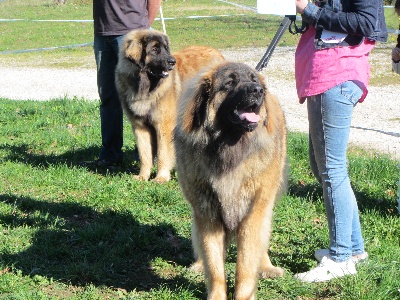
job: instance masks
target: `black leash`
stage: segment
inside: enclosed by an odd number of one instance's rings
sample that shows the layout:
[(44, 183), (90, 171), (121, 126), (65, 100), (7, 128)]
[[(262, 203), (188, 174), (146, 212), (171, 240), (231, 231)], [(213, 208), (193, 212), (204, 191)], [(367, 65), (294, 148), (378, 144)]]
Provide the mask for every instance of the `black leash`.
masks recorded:
[(296, 24), (296, 15), (290, 15), (284, 17), (275, 35), (267, 49), (264, 55), (260, 61), (257, 65), (255, 69), (260, 72), (262, 69), (266, 67), (272, 54), (278, 43), (281, 38), (287, 29), (289, 29), (289, 32), (293, 34), (304, 33), (308, 28), (308, 24), (303, 22), (302, 21), (302, 26), (299, 28)]

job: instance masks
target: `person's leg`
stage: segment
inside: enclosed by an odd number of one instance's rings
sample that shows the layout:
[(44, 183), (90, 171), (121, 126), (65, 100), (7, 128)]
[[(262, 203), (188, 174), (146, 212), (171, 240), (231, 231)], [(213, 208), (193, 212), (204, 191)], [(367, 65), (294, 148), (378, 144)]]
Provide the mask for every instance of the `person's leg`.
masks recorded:
[[(337, 276), (355, 273), (354, 265), (348, 266), (347, 263), (353, 263), (350, 258), (354, 254), (364, 253), (364, 245), (359, 220), (357, 204), (350, 183), (347, 170), (347, 158), (346, 154), (351, 122), (352, 111), (362, 94), (361, 89), (354, 83), (350, 81), (337, 86), (320, 95), (307, 99), (310, 134), (310, 163), (318, 180), (322, 182), (324, 200), (328, 221), (330, 240), (329, 257), (322, 261), (320, 266), (306, 273), (298, 274), (298, 278), (307, 281), (325, 281)], [(323, 269), (323, 264), (330, 265), (331, 270)], [(339, 270), (334, 270), (336, 263), (343, 263), (347, 265), (337, 265)]]
[(310, 134), (315, 156), (323, 186), (324, 198), (328, 220), (330, 237), (329, 253), (333, 260), (340, 262), (348, 260), (353, 254), (359, 254), (364, 252), (364, 247), (359, 220), (357, 203), (349, 180), (347, 168), (347, 147), (353, 109), (362, 94), (361, 89), (354, 83), (350, 81), (337, 86), (318, 96), (314, 100), (308, 101), (308, 110), (310, 125)]
[(101, 102), (100, 107), (102, 146), (98, 160), (104, 160), (112, 163), (120, 161), (123, 155), (122, 151), (123, 139), (123, 113), (121, 105), (115, 85), (115, 70), (118, 60), (118, 48), (123, 36), (113, 37), (103, 37), (95, 36), (94, 43), (94, 49), (97, 68), (97, 77), (98, 91)]
[[(352, 220), (355, 220), (353, 229), (355, 238), (352, 238), (353, 245), (352, 246), (352, 258), (355, 263), (361, 262), (368, 258), (368, 254), (366, 252), (362, 252), (363, 247), (359, 247), (361, 246), (356, 244), (360, 242), (358, 238), (360, 230), (359, 226), (359, 222), (358, 209), (353, 210), (355, 214)], [(309, 134), (309, 157), (311, 170), (312, 170), (314, 175), (320, 184), (322, 184), (322, 181), (319, 172), (315, 157), (314, 151), (311, 134)], [(317, 261), (321, 262), (324, 256), (329, 256), (329, 249), (317, 249), (314, 255)], [(355, 199), (354, 197), (354, 201), (356, 201)]]
[(319, 183), (322, 185), (322, 181), (320, 175), (315, 157), (314, 150), (313, 146), (312, 141), (311, 133), (309, 133), (309, 138), (308, 142), (309, 146), (309, 152), (308, 150), (310, 165), (311, 169), (313, 173), (313, 174)]

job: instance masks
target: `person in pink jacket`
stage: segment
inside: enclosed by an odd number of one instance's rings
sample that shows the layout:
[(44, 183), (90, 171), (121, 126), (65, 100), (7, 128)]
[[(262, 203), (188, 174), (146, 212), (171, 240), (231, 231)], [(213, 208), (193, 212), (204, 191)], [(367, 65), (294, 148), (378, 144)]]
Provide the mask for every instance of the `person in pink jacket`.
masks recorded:
[(370, 71), (367, 57), (377, 41), (386, 41), (387, 35), (382, 0), (328, 0), (312, 2), (305, 0), (296, 0), (296, 7), (307, 27), (300, 39), (295, 56), (295, 72), (297, 93), (301, 103), (307, 102), (309, 125), (309, 155), (311, 168), (315, 176), (322, 186), (324, 202), (327, 216), (330, 242), (327, 249), (318, 249), (314, 254), (319, 264), (311, 270), (296, 274), (295, 278), (307, 282), (319, 282), (356, 273), (356, 263), (367, 258), (359, 218), (357, 202), (351, 186), (347, 168), (347, 147), (353, 108), (366, 97)]

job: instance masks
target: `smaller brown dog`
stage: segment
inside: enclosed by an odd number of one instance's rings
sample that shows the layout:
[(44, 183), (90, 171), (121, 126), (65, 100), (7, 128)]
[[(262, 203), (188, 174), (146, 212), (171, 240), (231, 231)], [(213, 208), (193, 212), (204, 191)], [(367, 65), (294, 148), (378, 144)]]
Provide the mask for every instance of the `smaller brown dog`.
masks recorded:
[(215, 49), (197, 46), (189, 47), (173, 55), (170, 52), (168, 37), (164, 34), (155, 30), (134, 30), (127, 34), (119, 54), (119, 60), (116, 70), (116, 85), (123, 108), (131, 123), (134, 135), (136, 139), (141, 165), (139, 174), (135, 177), (140, 180), (149, 180), (154, 159), (157, 158), (158, 168), (154, 181), (163, 182), (170, 180), (170, 173), (175, 164), (175, 153), (172, 138), (173, 132), (176, 122), (177, 99), (180, 95), (183, 82), (208, 65), (224, 59), (221, 53)]
[(199, 74), (183, 92), (180, 99), (177, 125), (174, 133), (177, 156), (178, 179), (185, 197), (191, 205), (193, 218), (192, 239), (195, 255), (197, 260), (193, 268), (204, 269), (207, 284), (209, 300), (222, 300), (227, 299), (226, 279), (224, 269), (226, 246), (233, 236), (237, 238), (237, 255), (235, 293), (235, 300), (250, 300), (255, 298), (258, 276), (268, 277), (281, 276), (284, 270), (272, 265), (267, 252), (271, 228), (273, 208), (276, 200), (284, 189), (286, 181), (286, 126), (283, 112), (277, 100), (268, 92), (263, 79), (255, 70), (244, 64), (223, 62)]

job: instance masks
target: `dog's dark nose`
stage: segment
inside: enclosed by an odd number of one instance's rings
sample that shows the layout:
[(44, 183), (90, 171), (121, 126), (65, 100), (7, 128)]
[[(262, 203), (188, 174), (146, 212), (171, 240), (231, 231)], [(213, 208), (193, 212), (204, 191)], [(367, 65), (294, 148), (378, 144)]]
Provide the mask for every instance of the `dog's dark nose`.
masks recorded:
[(176, 61), (174, 57), (169, 57), (167, 61), (169, 65), (174, 66), (176, 63)]
[(255, 87), (253, 92), (257, 94), (263, 94), (264, 92), (262, 87), (261, 86), (257, 86)]
[(264, 90), (262, 86), (258, 84), (254, 84), (250, 86), (249, 87), (249, 92), (255, 95), (256, 96), (262, 96), (264, 94)]

